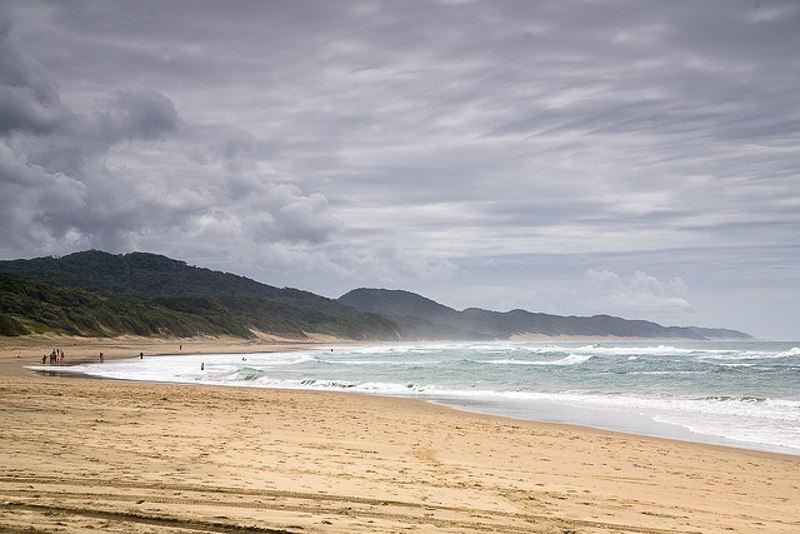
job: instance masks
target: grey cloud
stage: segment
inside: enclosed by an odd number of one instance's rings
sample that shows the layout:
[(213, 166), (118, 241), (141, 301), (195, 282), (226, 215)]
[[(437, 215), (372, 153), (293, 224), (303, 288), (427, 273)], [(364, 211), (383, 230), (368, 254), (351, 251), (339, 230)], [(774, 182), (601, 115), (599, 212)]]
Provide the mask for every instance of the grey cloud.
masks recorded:
[(178, 123), (178, 114), (171, 100), (163, 94), (153, 90), (142, 90), (136, 91), (128, 89), (116, 92), (116, 107), (118, 124), (114, 126), (121, 132), (121, 137), (140, 138), (146, 140), (152, 140), (160, 138), (163, 134), (176, 130)]
[(298, 187), (288, 184), (276, 184), (268, 183), (251, 191), (251, 196), (243, 204), (235, 204), (230, 207), (232, 212), (241, 209), (245, 212), (237, 215), (251, 228), (254, 243), (279, 242), (295, 243), (299, 242), (320, 243), (326, 241), (341, 228), (341, 223), (329, 213), (328, 201), (320, 194), (305, 195)]
[[(586, 269), (619, 273), (623, 289), (633, 284), (622, 273), (644, 272), (659, 280), (686, 279), (686, 299), (701, 313), (694, 296), (700, 287), (720, 287), (697, 266), (722, 260), (722, 249), (756, 257), (760, 246), (775, 251), (751, 269), (767, 273), (796, 259), (799, 218), (798, 146), (800, 142), (797, 49), (800, 6), (789, 0), (686, 3), (630, 0), (513, 2), (190, 2), (34, 2), (11, 0), (6, 5), (16, 22), (0, 43), (17, 78), (0, 109), (18, 114), (1, 121), (4, 169), (26, 168), (3, 183), (30, 208), (64, 224), (62, 231), (44, 230), (14, 250), (45, 248), (74, 239), (174, 252), (234, 271), (245, 263), (249, 273), (288, 278), (293, 270), (320, 269), (302, 278), (312, 288), (384, 280), (442, 292), (447, 279), (484, 289), (481, 299), (500, 294), (531, 310), (560, 297), (541, 288), (524, 292), (485, 281), (509, 268), (516, 287), (548, 285), (553, 279), (540, 269), (516, 270), (499, 257), (558, 258), (545, 264), (572, 277), (556, 283), (601, 292), (583, 279)], [(56, 187), (69, 207), (81, 200), (88, 209), (56, 209), (31, 193), (35, 183), (56, 183), (59, 172), (70, 180)], [(49, 228), (29, 217), (32, 228)], [(22, 97), (29, 107), (9, 105)]]
[(238, 158), (249, 156), (254, 149), (257, 143), (257, 139), (251, 133), (244, 131), (238, 130), (232, 132), (224, 137), (223, 141), (219, 147), (219, 155), (227, 161), (232, 161)]
[(51, 130), (65, 119), (67, 111), (60, 101), (54, 82), (43, 70), (40, 66), (20, 52), (11, 39), (12, 22), (0, 12), (0, 77), (0, 135), (6, 135), (15, 131), (43, 133)]
[[(74, 174), (82, 172), (83, 167), (93, 162), (96, 157), (104, 155), (111, 147), (125, 141), (154, 140), (176, 129), (178, 124), (178, 115), (171, 101), (160, 93), (150, 90), (139, 91), (125, 90), (105, 100), (104, 109), (85, 114), (77, 113), (61, 104), (57, 94), (52, 99), (59, 104), (58, 118), (45, 131), (32, 127), (16, 136), (8, 136), (12, 131), (6, 131), (6, 143), (25, 152), (29, 164), (42, 166), (50, 172), (63, 172)], [(0, 84), (0, 91), (5, 87)]]
[[(230, 129), (210, 130), (216, 140), (212, 149), (193, 159), (201, 166), (173, 167), (195, 149), (185, 145), (205, 129), (182, 121), (171, 98), (153, 89), (118, 89), (96, 97), (92, 111), (73, 110), (61, 103), (60, 96), (48, 74), (10, 42), (9, 26), (5, 26), (0, 44), (0, 59), (3, 72), (12, 73), (0, 80), (0, 95), (15, 95), (29, 103), (27, 108), (12, 99), (0, 100), (7, 112), (0, 112), (0, 158), (3, 237), (0, 247), (6, 254), (17, 254), (32, 248), (40, 253), (60, 253), (76, 248), (96, 247), (117, 252), (140, 246), (149, 247), (144, 240), (160, 241), (164, 247), (182, 248), (186, 234), (220, 248), (263, 246), (275, 243), (323, 243), (341, 228), (341, 223), (330, 214), (327, 200), (320, 194), (305, 195), (297, 186), (267, 182), (254, 167), (251, 154), (258, 141), (249, 131)], [(128, 167), (125, 160), (138, 157), (147, 149), (160, 151), (159, 162), (154, 162), (150, 171)], [(215, 164), (219, 163), (219, 175), (214, 177)], [(58, 119), (49, 121), (47, 113)]]
[(55, 109), (33, 98), (25, 89), (3, 85), (0, 90), (0, 133), (9, 133), (15, 131), (30, 131), (38, 133), (50, 130), (64, 119), (61, 109)]
[(65, 239), (74, 240), (77, 236), (72, 229), (59, 216), (68, 211), (82, 209), (86, 191), (84, 184), (61, 173), (52, 174), (39, 167), (29, 165), (23, 155), (0, 143), (0, 218), (3, 230), (0, 244), (4, 250), (17, 251), (25, 250), (33, 244), (46, 247), (51, 246), (57, 241)]
[(586, 273), (586, 277), (591, 287), (591, 293), (596, 301), (591, 304), (597, 310), (613, 309), (627, 316), (635, 316), (655, 311), (668, 312), (676, 310), (685, 311), (691, 311), (693, 306), (683, 297), (687, 291), (687, 285), (681, 279), (676, 277), (668, 281), (662, 281), (641, 271), (637, 271), (629, 278), (624, 278), (611, 271), (600, 271), (589, 269)]
[(360, 280), (367, 279), (390, 287), (403, 289), (408, 280), (417, 280), (440, 281), (449, 279), (458, 267), (446, 258), (419, 254), (413, 249), (396, 242), (390, 242), (365, 250), (355, 251), (348, 251), (347, 257), (336, 258), (347, 267), (348, 277), (354, 280)]
[[(187, 147), (187, 154), (190, 159), (202, 165), (212, 165), (219, 164), (228, 172), (236, 176), (242, 176), (242, 171), (249, 170), (254, 167), (259, 141), (253, 134), (245, 130), (229, 127), (218, 127), (214, 128), (193, 128), (191, 147)], [(240, 189), (242, 193), (246, 193), (249, 183)]]

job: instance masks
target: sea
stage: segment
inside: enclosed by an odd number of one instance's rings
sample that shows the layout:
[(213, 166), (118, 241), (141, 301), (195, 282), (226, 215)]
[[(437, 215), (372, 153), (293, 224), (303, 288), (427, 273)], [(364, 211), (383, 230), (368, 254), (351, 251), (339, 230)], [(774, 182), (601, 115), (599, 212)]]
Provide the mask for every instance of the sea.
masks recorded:
[[(593, 342), (505, 342), (421, 343), (382, 345), (334, 346), (279, 353), (177, 355), (116, 360), (58, 368), (63, 371), (110, 379), (227, 386), (336, 391), (423, 399), (464, 410), (538, 421), (573, 424), (629, 433), (800, 455), (800, 342)], [(32, 365), (32, 369), (51, 371), (52, 367)]]

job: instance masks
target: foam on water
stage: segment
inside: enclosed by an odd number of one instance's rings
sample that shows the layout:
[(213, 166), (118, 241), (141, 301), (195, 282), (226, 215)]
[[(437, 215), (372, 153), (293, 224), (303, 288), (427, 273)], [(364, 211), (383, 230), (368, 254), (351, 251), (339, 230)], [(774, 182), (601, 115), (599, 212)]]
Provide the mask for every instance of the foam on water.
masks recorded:
[[(345, 347), (285, 353), (234, 355), (179, 355), (59, 367), (57, 371), (117, 379), (236, 386), (330, 390), (423, 398), (462, 408), (517, 417), (596, 426), (610, 429), (800, 454), (800, 349), (795, 344), (761, 343), (677, 343), (673, 344), (619, 343), (598, 345), (499, 342), (495, 343), (451, 343)], [(31, 366), (36, 370), (53, 371), (50, 366)]]
[(593, 355), (585, 355), (569, 354), (569, 355), (561, 359), (549, 361), (535, 360), (506, 359), (488, 360), (476, 360), (477, 363), (500, 365), (550, 365), (561, 366), (578, 365), (591, 359)]

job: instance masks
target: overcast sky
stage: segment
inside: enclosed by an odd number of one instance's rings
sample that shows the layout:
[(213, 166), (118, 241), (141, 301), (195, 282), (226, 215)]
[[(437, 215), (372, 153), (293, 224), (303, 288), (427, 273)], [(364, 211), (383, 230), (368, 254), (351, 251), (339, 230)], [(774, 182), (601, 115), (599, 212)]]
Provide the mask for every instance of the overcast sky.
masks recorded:
[(61, 1), (4, 0), (0, 5), (0, 259), (60, 255), (93, 248), (115, 253), (148, 251), (253, 278), (272, 285), (297, 287), (334, 297), (361, 286), (409, 289), (458, 309), (474, 306), (503, 311), (515, 308), (574, 315), (610, 314), (668, 324), (729, 327), (770, 339), (800, 339), (800, 2), (795, 0), (421, 1)]

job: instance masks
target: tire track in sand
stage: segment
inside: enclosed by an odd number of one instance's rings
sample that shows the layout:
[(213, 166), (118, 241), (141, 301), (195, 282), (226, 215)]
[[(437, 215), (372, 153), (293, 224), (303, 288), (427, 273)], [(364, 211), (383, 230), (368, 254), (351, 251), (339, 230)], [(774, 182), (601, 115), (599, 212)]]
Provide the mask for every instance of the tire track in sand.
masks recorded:
[[(120, 493), (79, 491), (85, 487), (81, 480), (38, 477), (0, 477), (0, 494), (4, 496), (0, 509), (25, 510), (36, 513), (60, 513), (105, 520), (195, 531), (227, 533), (231, 532), (281, 534), (294, 534), (308, 530), (302, 527), (293, 530), (232, 524), (218, 520), (206, 520), (171, 516), (167, 512), (142, 510), (142, 505), (207, 506), (219, 511), (229, 509), (277, 510), (317, 516), (360, 516), (393, 523), (418, 526), (428, 524), (437, 528), (458, 531), (524, 533), (549, 532), (568, 532), (577, 528), (595, 532), (625, 532), (651, 534), (674, 534), (678, 531), (586, 520), (580, 520), (527, 513), (515, 513), (385, 499), (267, 489), (252, 489), (184, 484), (146, 484), (108, 480), (92, 480), (92, 487), (112, 489)], [(112, 503), (127, 504), (141, 508), (111, 511)], [(90, 501), (92, 505), (68, 506), (64, 501)]]

